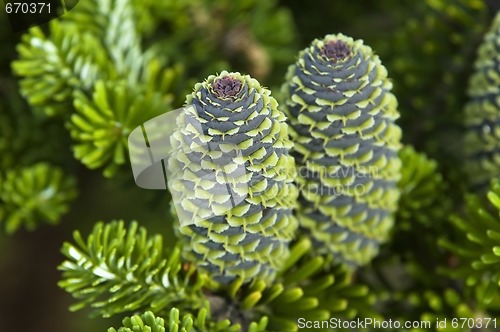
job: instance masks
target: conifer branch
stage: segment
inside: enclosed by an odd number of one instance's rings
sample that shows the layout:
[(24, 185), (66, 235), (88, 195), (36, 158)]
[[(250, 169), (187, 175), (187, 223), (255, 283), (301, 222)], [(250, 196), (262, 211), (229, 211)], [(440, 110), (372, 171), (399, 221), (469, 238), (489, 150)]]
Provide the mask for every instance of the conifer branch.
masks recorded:
[(198, 278), (193, 269), (183, 270), (179, 247), (175, 247), (169, 252), (165, 251), (161, 235), (148, 236), (147, 231), (134, 222), (126, 228), (123, 221), (113, 221), (107, 224), (100, 222), (95, 225), (90, 235), (85, 240), (78, 231), (74, 232), (74, 243), (64, 243), (62, 250), (67, 259), (58, 267), (64, 273), (59, 285), (79, 301), (70, 308), (73, 312), (88, 306), (93, 308), (92, 316), (108, 317), (118, 314), (140, 310), (151, 310), (157, 313), (164, 313), (165, 308), (175, 306), (179, 308), (193, 310), (205, 304), (200, 290), (204, 283), (203, 278)]
[(76, 197), (77, 191), (75, 178), (66, 174), (58, 167), (45, 163), (41, 162), (28, 167), (24, 167), (7, 170), (5, 173), (0, 172), (0, 223), (4, 223), (4, 227), (8, 233), (12, 233), (23, 226), (29, 230), (33, 230), (38, 227), (40, 223), (56, 224), (60, 221), (62, 216), (68, 211), (70, 202)]

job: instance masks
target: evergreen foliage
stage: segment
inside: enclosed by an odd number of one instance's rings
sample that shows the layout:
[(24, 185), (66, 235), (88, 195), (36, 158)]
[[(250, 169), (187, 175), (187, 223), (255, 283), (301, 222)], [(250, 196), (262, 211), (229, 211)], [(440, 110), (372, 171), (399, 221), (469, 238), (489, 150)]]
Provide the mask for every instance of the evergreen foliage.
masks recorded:
[[(155, 317), (154, 313), (149, 311), (140, 316), (138, 315), (131, 316), (133, 317), (128, 317), (123, 320), (123, 326), (117, 330), (113, 328), (108, 329), (108, 332), (166, 332), (164, 319)], [(188, 331), (187, 328), (190, 328), (187, 323), (181, 328), (181, 331)], [(176, 323), (174, 328), (180, 328)], [(176, 313), (178, 317), (178, 309)], [(170, 329), (171, 332), (174, 329)]]
[[(408, 265), (409, 272), (415, 280), (424, 281), (425, 284), (435, 286), (428, 274), (429, 269), (435, 269), (448, 259), (439, 248), (437, 243), (440, 238), (452, 238), (453, 234), (449, 230), (448, 221), (449, 215), (452, 210), (452, 202), (449, 196), (449, 189), (446, 184), (435, 160), (429, 158), (423, 153), (416, 152), (411, 146), (405, 146), (399, 153), (402, 163), (402, 177), (398, 184), (401, 191), (401, 198), (396, 216), (396, 222), (390, 245), (391, 251), (398, 252), (398, 256)], [(415, 234), (425, 234), (425, 236), (415, 236)]]
[[(444, 288), (442, 292), (430, 289), (423, 291), (414, 291), (407, 293), (394, 293), (391, 300), (397, 302), (400, 310), (403, 314), (406, 320), (413, 321), (425, 321), (436, 322), (437, 320), (442, 321), (445, 319), (449, 322), (446, 329), (439, 329), (445, 331), (456, 331), (456, 328), (452, 328), (450, 319), (457, 317), (465, 319), (473, 319), (483, 316), (484, 312), (474, 310), (467, 302), (465, 298), (453, 288)], [(412, 328), (407, 331), (418, 332), (429, 330), (428, 328)], [(473, 331), (466, 327), (457, 330), (466, 331)], [(392, 311), (393, 314), (399, 311)], [(412, 313), (418, 313), (413, 316)]]
[[(124, 321), (107, 332), (197, 332), (271, 332), (298, 331), (298, 317), (315, 320), (370, 318), (404, 321), (448, 319), (461, 318), (500, 320), (500, 217), (498, 64), (500, 3), (492, 0), (386, 0), (367, 2), (318, 0), (313, 5), (301, 1), (232, 0), (87, 0), (52, 22), (16, 35), (0, 28), (0, 230), (9, 234), (71, 219), (74, 240), (63, 244), (60, 287), (76, 299), (70, 310), (87, 309), (95, 318), (116, 317)], [(175, 154), (165, 160), (185, 172), (183, 185), (198, 186), (196, 191), (178, 184), (174, 190), (192, 204), (186, 210), (194, 215), (208, 203), (216, 216), (190, 223), (186, 215), (168, 216), (169, 193), (147, 194), (133, 186), (127, 153), (128, 135), (143, 122), (182, 106), (194, 105), (197, 112), (176, 119), (182, 123), (202, 122), (201, 131), (185, 128), (174, 135)], [(219, 177), (214, 181), (197, 181), (198, 171), (216, 168), (218, 157), (207, 144), (234, 143), (241, 149), (246, 175), (233, 182)], [(217, 209), (223, 198), (210, 190), (223, 186), (237, 189), (247, 184), (249, 196), (222, 215)], [(361, 184), (368, 194), (321, 195), (314, 189)], [(117, 220), (88, 224), (101, 214), (141, 220), (127, 224)], [(24, 264), (32, 270), (49, 267), (44, 256)], [(362, 167), (376, 166), (378, 172), (362, 178)], [(8, 324), (1, 312), (2, 328), (14, 331), (16, 325)], [(211, 158), (211, 164), (200, 163), (200, 153)], [(321, 167), (341, 177), (327, 178)], [(22, 232), (8, 241), (25, 241)], [(3, 250), (3, 255), (14, 255), (17, 250)], [(97, 324), (114, 325), (108, 321), (96, 319)], [(0, 271), (7, 260), (0, 258)]]
[(376, 300), (375, 296), (366, 285), (354, 282), (353, 272), (343, 265), (332, 265), (328, 256), (311, 256), (312, 242), (307, 238), (302, 238), (291, 246), (291, 253), (289, 257), (275, 282), (269, 285), (261, 280), (256, 280), (247, 287), (240, 288), (241, 280), (230, 285), (228, 289), (230, 298), (235, 298), (243, 310), (252, 310), (265, 313), (269, 318), (268, 331), (298, 331), (297, 317), (303, 317), (310, 320), (327, 320), (331, 317), (338, 317), (344, 319), (352, 319), (356, 317), (382, 318), (372, 308)]
[[(192, 330), (207, 332), (236, 332), (242, 328), (238, 323), (233, 325), (227, 320), (215, 323), (208, 319), (206, 309), (201, 309), (196, 316), (189, 314), (180, 315), (180, 311), (172, 307), (166, 323), (163, 318), (155, 317), (154, 313), (149, 311), (141, 315), (135, 315), (131, 317), (126, 317), (123, 321), (123, 327), (117, 330), (113, 328), (108, 329), (108, 332), (187, 332)], [(259, 324), (253, 322), (246, 331), (250, 332), (265, 332), (266, 321), (262, 320)]]
[[(161, 235), (148, 236), (146, 230), (135, 222), (126, 227), (122, 221), (113, 221), (107, 224), (97, 223), (85, 240), (78, 231), (74, 233), (75, 244), (65, 243), (62, 250), (67, 259), (59, 267), (63, 272), (63, 278), (59, 285), (80, 301), (70, 308), (76, 311), (86, 306), (92, 307), (94, 316), (100, 315), (105, 317), (140, 310), (151, 310), (156, 314), (170, 317), (168, 326), (172, 326), (172, 321), (182, 324), (179, 328), (187, 326), (204, 331), (239, 331), (242, 325), (248, 324), (250, 331), (297, 330), (296, 317), (304, 317), (312, 319), (327, 319), (333, 315), (347, 319), (358, 317), (382, 318), (372, 309), (376, 299), (366, 285), (355, 283), (353, 272), (340, 265), (331, 266), (326, 256), (310, 256), (311, 241), (304, 237), (292, 245), (289, 256), (275, 281), (270, 283), (257, 278), (247, 285), (241, 277), (226, 286), (211, 282), (211, 277), (194, 266), (181, 263), (179, 245), (170, 254), (164, 250)], [(154, 320), (152, 314), (145, 314), (140, 321), (138, 317), (124, 321), (125, 328), (131, 328), (131, 324), (141, 326), (142, 321), (162, 328), (162, 320)], [(167, 307), (175, 307), (186, 313), (180, 321), (176, 309), (168, 311)]]
[[(74, 140), (73, 149), (75, 158), (91, 169), (104, 167), (104, 176), (112, 177), (120, 166), (127, 162), (125, 150), (128, 134), (131, 130), (145, 121), (168, 110), (171, 106), (172, 97), (169, 90), (181, 68), (166, 68), (165, 57), (157, 54), (153, 50), (143, 51), (133, 12), (132, 2), (113, 0), (104, 2), (90, 1), (74, 9), (60, 20), (52, 21), (49, 26), (50, 34), (45, 34), (39, 27), (31, 29), (23, 37), (23, 41), (18, 47), (20, 59), (12, 63), (13, 72), (23, 77), (20, 84), (22, 93), (34, 109), (41, 109), (47, 116), (64, 115), (64, 119), (69, 119), (67, 125)], [(123, 95), (130, 99), (124, 100)]]
[(452, 225), (458, 229), (461, 236), (456, 241), (459, 245), (443, 238), (439, 244), (456, 254), (459, 260), (459, 267), (443, 267), (442, 270), (446, 271), (452, 278), (463, 278), (467, 286), (476, 287), (478, 299), (483, 305), (490, 305), (495, 302), (497, 309), (500, 302), (500, 253), (499, 249), (500, 239), (500, 179), (494, 179), (491, 184), (490, 190), (487, 194), (488, 203), (483, 202), (482, 198), (474, 194), (470, 194), (466, 196), (467, 214), (463, 217), (455, 215), (451, 219)]
[(89, 89), (98, 77), (107, 78), (108, 67), (106, 60), (106, 53), (99, 41), (90, 34), (81, 31), (74, 25), (56, 21), (51, 21), (50, 28), (51, 33), (49, 37), (38, 27), (29, 30), (27, 34), (23, 35), (23, 42), (17, 46), (20, 58), (11, 65), (16, 74), (23, 77), (20, 83), (21, 87), (21, 92), (34, 109), (39, 109), (49, 116), (67, 113), (71, 108), (71, 96), (74, 89)]
[(4, 227), (8, 233), (12, 233), (22, 226), (30, 230), (35, 229), (41, 221), (51, 224), (55, 224), (59, 221), (61, 216), (69, 210), (69, 203), (76, 195), (76, 182), (74, 178), (65, 174), (60, 168), (52, 167), (48, 164), (44, 163), (37, 163), (32, 166), (15, 169), (11, 169), (4, 173), (0, 173), (0, 222), (4, 223)]
[(449, 189), (439, 169), (436, 161), (430, 158), (424, 153), (418, 152), (411, 146), (406, 146), (398, 152), (402, 162), (401, 174), (401, 178), (397, 185), (401, 191), (401, 197), (398, 210), (396, 214), (396, 232), (401, 231), (408, 232), (408, 237), (418, 228), (422, 228), (421, 231), (429, 232), (433, 232), (437, 235), (445, 230), (444, 224), (447, 219), (452, 208), (452, 202), (449, 196)]
[[(0, 154), (2, 158), (0, 160), (0, 171), (22, 166), (28, 166), (41, 161), (49, 162), (52, 164), (60, 164), (64, 159), (60, 152), (67, 148), (69, 140), (64, 130), (59, 122), (49, 119), (37, 116), (33, 116), (27, 109), (19, 96), (9, 98), (9, 103), (3, 103), (7, 99), (0, 91)], [(9, 86), (9, 91), (15, 91), (15, 86)]]
[(125, 82), (106, 83), (98, 80), (95, 85), (95, 90), (90, 101), (83, 92), (78, 91), (74, 92), (74, 102), (75, 110), (70, 119), (69, 126), (72, 137), (75, 143), (73, 147), (75, 157), (80, 160), (90, 169), (104, 167), (104, 175), (111, 177), (127, 160), (127, 140), (131, 131), (146, 121), (165, 112), (169, 108), (162, 102), (160, 94), (148, 94), (129, 87)]
[(100, 222), (95, 225), (90, 235), (85, 240), (78, 231), (73, 232), (75, 244), (65, 243), (62, 249), (63, 254), (68, 258), (58, 267), (63, 273), (63, 280), (58, 284), (80, 301), (72, 306), (70, 310), (77, 310), (90, 305), (93, 309), (93, 316), (99, 316), (108, 317), (118, 313), (147, 309), (157, 312), (163, 310), (168, 306), (179, 305), (179, 308), (187, 307), (192, 309), (202, 305), (200, 291), (202, 278), (189, 285), (190, 278), (193, 274), (193, 270), (183, 271), (179, 248), (174, 248), (169, 254), (164, 251), (162, 236), (158, 235), (148, 237), (147, 231), (135, 222), (126, 228), (123, 221), (113, 221), (107, 224)]
[[(446, 204), (442, 204), (443, 199), (442, 196), (446, 189), (443, 177), (438, 170), (436, 161), (428, 158), (425, 154), (419, 153), (411, 146), (405, 146), (399, 153), (402, 162), (401, 177), (398, 186), (402, 192), (398, 210), (398, 227), (403, 227), (403, 220), (414, 222), (418, 221), (423, 224), (430, 225), (436, 219), (442, 219), (442, 211), (446, 211)], [(443, 208), (439, 210), (432, 208), (439, 200)], [(428, 215), (428, 213), (439, 214), (437, 215)]]
[[(379, 275), (385, 285), (393, 284), (394, 289), (401, 289), (403, 295), (390, 295), (408, 297), (423, 285), (433, 290), (440, 281), (429, 274), (429, 270), (435, 269), (449, 259), (437, 245), (438, 240), (444, 237), (452, 239), (453, 233), (449, 231), (448, 219), (452, 206), (447, 187), (435, 161), (427, 157), (424, 153), (418, 152), (411, 146), (406, 146), (398, 152), (402, 162), (401, 177), (397, 187), (401, 190), (401, 197), (396, 215), (396, 221), (391, 235), (391, 239), (374, 263), (374, 269), (387, 272), (408, 274), (404, 282), (398, 282), (391, 276), (385, 276), (382, 271)], [(401, 269), (400, 264), (404, 264), (405, 268)], [(414, 234), (425, 234), (425, 236), (418, 236)], [(390, 296), (386, 292), (385, 296)]]

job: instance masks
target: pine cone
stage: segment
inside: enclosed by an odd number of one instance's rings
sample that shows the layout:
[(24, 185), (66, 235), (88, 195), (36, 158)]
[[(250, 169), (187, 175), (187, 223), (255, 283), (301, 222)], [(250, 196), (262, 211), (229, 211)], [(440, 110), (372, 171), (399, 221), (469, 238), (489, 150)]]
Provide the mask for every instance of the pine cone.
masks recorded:
[(479, 49), (474, 72), (470, 79), (468, 93), (470, 100), (465, 107), (465, 122), (467, 130), (465, 138), (465, 149), (466, 157), (465, 170), (469, 177), (471, 186), (478, 189), (487, 190), (490, 179), (500, 176), (500, 69), (499, 65), (500, 57), (500, 14), (498, 14)]
[(194, 92), (187, 96), (186, 104), (194, 106), (177, 118), (179, 130), (172, 136), (173, 154), (168, 163), (168, 170), (177, 176), (172, 187), (174, 197), (182, 197), (177, 203), (185, 210), (179, 216), (181, 226), (177, 230), (186, 243), (184, 252), (187, 258), (209, 273), (219, 283), (228, 283), (240, 277), (245, 281), (258, 277), (270, 282), (288, 255), (288, 246), (298, 223), (291, 213), (299, 193), (293, 182), (295, 171), (294, 161), (288, 152), (292, 144), (289, 139), (286, 118), (277, 108), (277, 101), (256, 80), (238, 73), (224, 72), (217, 76), (210, 76), (205, 82), (196, 84)]
[(399, 116), (396, 97), (390, 92), (392, 87), (385, 68), (369, 46), (363, 45), (362, 41), (339, 34), (328, 35), (322, 40), (314, 40), (311, 46), (300, 52), (298, 60), (290, 67), (283, 89), (287, 99), (286, 110), (294, 143), (293, 154), (297, 163), (299, 175), (297, 180), (300, 186), (299, 215), (300, 225), (308, 231), (315, 242), (317, 250), (321, 253), (330, 253), (348, 265), (355, 266), (367, 263), (377, 254), (380, 243), (386, 239), (393, 224), (393, 213), (396, 209), (399, 195), (396, 185), (400, 177), (401, 163), (397, 153), (400, 148), (401, 129), (394, 122)]

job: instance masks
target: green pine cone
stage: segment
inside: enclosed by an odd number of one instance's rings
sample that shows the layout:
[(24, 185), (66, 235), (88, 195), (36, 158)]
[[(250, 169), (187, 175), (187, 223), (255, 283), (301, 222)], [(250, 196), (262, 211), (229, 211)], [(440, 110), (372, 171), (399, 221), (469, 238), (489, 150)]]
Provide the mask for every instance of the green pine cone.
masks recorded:
[[(292, 213), (299, 193), (293, 182), (295, 172), (294, 159), (288, 154), (292, 144), (289, 138), (285, 115), (277, 109), (278, 104), (268, 89), (262, 88), (257, 81), (249, 76), (224, 71), (219, 76), (210, 76), (205, 82), (196, 84), (193, 93), (187, 96), (186, 104), (195, 106), (197, 111), (185, 113), (178, 117), (179, 130), (173, 135), (174, 157), (169, 160), (169, 169), (182, 170), (179, 181), (174, 186), (177, 194), (182, 195), (181, 204), (189, 214), (208, 217), (186, 222), (189, 217), (179, 215), (182, 226), (177, 230), (185, 241), (185, 254), (188, 259), (210, 274), (213, 279), (224, 285), (240, 277), (246, 282), (257, 277), (268, 281), (272, 280), (288, 255), (288, 245), (297, 227), (297, 222)], [(228, 152), (220, 153), (224, 144), (229, 144), (239, 151), (238, 155)], [(217, 170), (217, 176), (211, 179), (204, 176)], [(188, 146), (196, 145), (198, 149), (186, 150)], [(229, 199), (237, 203), (228, 208)], [(212, 149), (216, 145), (220, 147), (219, 152)], [(210, 163), (205, 158), (206, 154), (211, 156)]]
[(474, 72), (471, 77), (469, 83), (468, 95), (470, 99), (465, 108), (465, 123), (467, 130), (465, 138), (465, 149), (466, 157), (465, 170), (469, 178), (470, 185), (475, 188), (487, 189), (490, 179), (500, 175), (500, 70), (498, 63), (500, 59), (500, 14), (498, 14), (479, 48)]
[(287, 101), (286, 106), (294, 146), (292, 154), (297, 162), (300, 191), (298, 218), (301, 226), (309, 232), (319, 252), (332, 254), (340, 260), (351, 266), (365, 265), (377, 254), (380, 243), (385, 241), (393, 224), (393, 213), (397, 207), (399, 192), (396, 185), (400, 177), (401, 162), (397, 154), (400, 148), (401, 130), (394, 122), (399, 116), (396, 97), (390, 91), (393, 85), (387, 77), (387, 71), (373, 51), (360, 40), (355, 40), (342, 34), (325, 36), (323, 40), (316, 40), (307, 48), (299, 53), (298, 60), (289, 69), (283, 91)]

